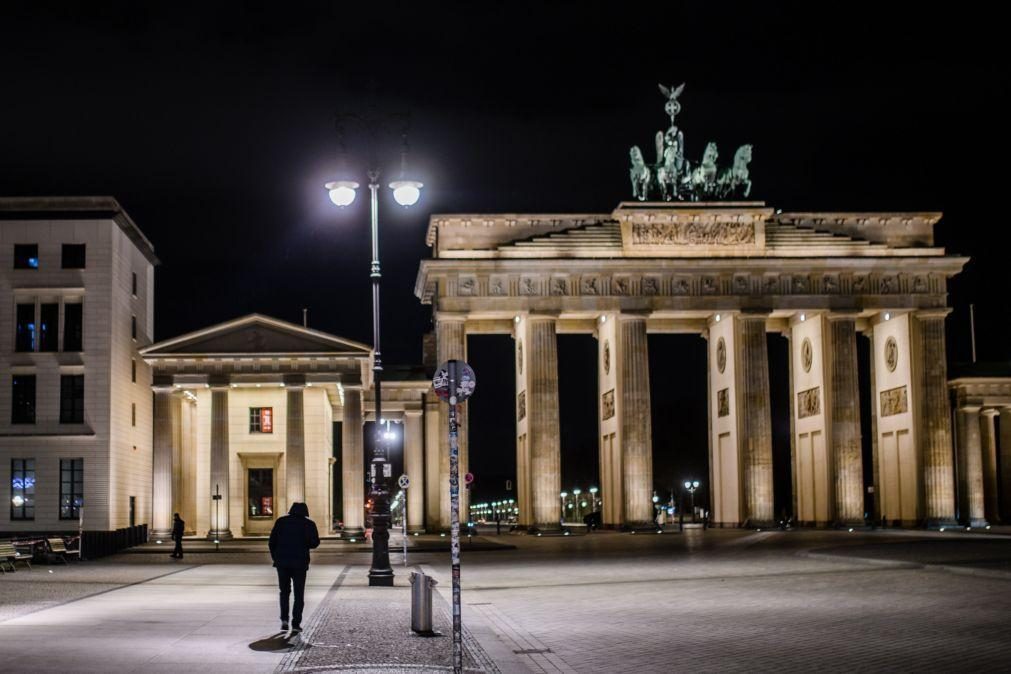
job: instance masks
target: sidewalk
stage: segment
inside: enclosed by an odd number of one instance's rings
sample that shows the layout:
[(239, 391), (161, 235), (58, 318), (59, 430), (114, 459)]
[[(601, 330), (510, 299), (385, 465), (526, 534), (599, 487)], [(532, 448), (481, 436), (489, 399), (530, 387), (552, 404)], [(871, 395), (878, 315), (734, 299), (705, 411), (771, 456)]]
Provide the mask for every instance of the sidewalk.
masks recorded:
[[(327, 594), (320, 609), (313, 614), (294, 649), (281, 664), (280, 671), (394, 673), (441, 672), (452, 670), (452, 627), (450, 607), (438, 593), (433, 594), (433, 627), (438, 636), (424, 637), (411, 632), (410, 574), (406, 569), (398, 568), (394, 588), (368, 587), (367, 566), (347, 566)], [(501, 672), (464, 624), (464, 667), (466, 672), (496, 674)]]

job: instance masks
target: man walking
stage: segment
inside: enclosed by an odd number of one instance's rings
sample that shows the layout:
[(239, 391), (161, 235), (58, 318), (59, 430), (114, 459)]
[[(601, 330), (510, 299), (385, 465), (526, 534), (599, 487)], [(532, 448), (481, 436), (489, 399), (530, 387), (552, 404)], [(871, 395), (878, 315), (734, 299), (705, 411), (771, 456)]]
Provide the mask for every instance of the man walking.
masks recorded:
[(177, 559), (182, 559), (183, 557), (182, 541), (184, 532), (185, 523), (180, 517), (179, 513), (174, 513), (173, 517), (172, 538), (175, 543), (174, 551), (170, 556)]
[(277, 570), (280, 593), (281, 630), (289, 630), (289, 595), (294, 584), (294, 599), (291, 615), (291, 629), (296, 632), (300, 631), (304, 602), (304, 593), (305, 581), (310, 559), (309, 550), (319, 547), (320, 541), (316, 525), (310, 518), (306, 503), (296, 502), (291, 505), (288, 515), (280, 517), (275, 523), (269, 538), (269, 548), (274, 566)]

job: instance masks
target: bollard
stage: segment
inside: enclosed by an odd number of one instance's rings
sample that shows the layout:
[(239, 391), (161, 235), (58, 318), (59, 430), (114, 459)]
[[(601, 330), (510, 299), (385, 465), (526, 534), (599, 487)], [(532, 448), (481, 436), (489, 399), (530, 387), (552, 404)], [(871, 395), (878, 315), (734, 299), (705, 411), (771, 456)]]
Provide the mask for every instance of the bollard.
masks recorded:
[(425, 635), (432, 635), (432, 588), (438, 583), (435, 579), (420, 572), (412, 572), (410, 578), (412, 586), (411, 597), (411, 628), (414, 632)]

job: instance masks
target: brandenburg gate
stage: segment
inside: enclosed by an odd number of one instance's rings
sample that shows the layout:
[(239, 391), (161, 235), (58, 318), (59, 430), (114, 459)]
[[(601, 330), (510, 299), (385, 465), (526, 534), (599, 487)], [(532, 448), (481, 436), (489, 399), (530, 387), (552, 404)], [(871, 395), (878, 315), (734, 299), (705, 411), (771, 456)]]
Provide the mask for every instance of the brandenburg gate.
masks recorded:
[[(709, 142), (696, 166), (685, 158), (684, 133), (675, 125), (684, 86), (661, 88), (670, 125), (655, 135), (656, 162), (648, 165), (638, 145), (630, 150), (633, 201), (621, 203), (611, 214), (433, 214), (426, 236), (433, 255), (420, 263), (415, 294), (433, 308), (439, 361), (466, 357), (467, 334), (510, 334), (515, 344), (517, 488), (520, 522), (538, 530), (558, 528), (561, 517), (557, 334), (586, 333), (597, 338), (599, 469), (604, 525), (638, 527), (653, 523), (650, 377), (666, 376), (649, 368), (647, 334), (688, 332), (708, 340), (708, 430), (712, 521), (718, 526), (765, 526), (774, 520), (771, 408), (766, 333), (779, 332), (789, 339), (793, 519), (805, 525), (864, 523), (863, 433), (873, 438), (874, 518), (909, 525), (942, 526), (955, 523), (956, 494), (945, 348), (947, 283), (968, 261), (935, 245), (933, 230), (940, 213), (840, 213), (782, 212), (750, 198), (752, 145), (740, 145), (729, 168), (719, 171), (717, 144)], [(871, 390), (858, 390), (857, 332), (868, 335), (871, 345)], [(859, 397), (871, 396), (871, 428), (861, 428)], [(442, 445), (440, 483), (448, 486), (446, 448)], [(466, 470), (466, 444), (460, 452)]]

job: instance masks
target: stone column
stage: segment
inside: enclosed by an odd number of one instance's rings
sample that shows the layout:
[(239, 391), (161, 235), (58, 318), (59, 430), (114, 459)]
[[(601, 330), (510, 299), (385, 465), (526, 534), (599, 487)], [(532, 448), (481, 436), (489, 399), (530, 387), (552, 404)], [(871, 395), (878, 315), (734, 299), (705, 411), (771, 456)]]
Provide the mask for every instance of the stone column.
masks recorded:
[(560, 463), (560, 442), (556, 321), (555, 317), (531, 315), (526, 318), (526, 336), (528, 383), (526, 402), (528, 455), (530, 463), (526, 488), (530, 493), (531, 511), (530, 524), (540, 530), (560, 529), (561, 509), (559, 495), (561, 486)]
[(361, 390), (344, 388), (342, 432), (342, 503), (344, 530), (345, 536), (359, 536), (363, 535), (365, 497), (364, 492), (364, 456), (362, 394)]
[(864, 524), (862, 455), (860, 434), (858, 368), (857, 362), (855, 317), (848, 315), (828, 315), (828, 330), (830, 386), (829, 407), (831, 426), (832, 456), (834, 472), (835, 518), (838, 523), (846, 525), (860, 525)]
[(424, 422), (425, 441), (424, 450), (424, 468), (425, 474), (424, 487), (425, 503), (424, 508), (425, 530), (431, 532), (440, 530), (441, 513), (440, 474), (440, 439), (447, 431), (446, 422), (440, 413), (442, 405), (432, 390), (424, 394), (425, 413)]
[(288, 506), (296, 502), (305, 502), (305, 451), (304, 388), (301, 384), (295, 385), (288, 384), (286, 388), (287, 394), (286, 440), (285, 457), (286, 493)]
[(410, 484), (407, 490), (407, 526), (410, 533), (424, 531), (424, 494), (425, 486), (423, 460), (422, 410), (404, 410), (404, 469), (410, 480)]
[(999, 410), (993, 409), (986, 409), (981, 412), (981, 439), (985, 520), (989, 524), (997, 524), (1001, 522), (999, 510), (999, 484), (997, 464), (997, 444), (995, 420)]
[[(210, 513), (211, 528), (208, 534), (209, 539), (227, 540), (233, 537), (229, 525), (230, 519), (230, 491), (229, 487), (230, 471), (230, 456), (228, 422), (228, 395), (229, 389), (227, 385), (218, 385), (211, 388), (211, 431), (210, 454), (210, 494), (212, 499)], [(215, 495), (220, 495), (220, 499), (214, 500)]]
[(745, 517), (749, 526), (770, 525), (774, 517), (771, 418), (771, 411), (766, 334), (766, 315), (742, 314), (735, 318), (735, 342), (737, 367), (738, 433), (741, 448)]
[(1000, 413), (1000, 484), (999, 497), (1001, 508), (1000, 513), (1002, 522), (1011, 522), (1011, 408), (1001, 408)]
[[(437, 351), (439, 364), (451, 359), (466, 360), (466, 320), (464, 316), (448, 315), (439, 315), (436, 320)], [(449, 441), (447, 423), (445, 431), (439, 435), (439, 452), (440, 460), (439, 483), (441, 508), (438, 528), (447, 532), (450, 526)], [(458, 437), (460, 488), (460, 521), (465, 523), (468, 513), (468, 491), (462, 480), (468, 469), (468, 445), (467, 402), (458, 405)], [(448, 405), (443, 404), (442, 408), (448, 414)]]
[(980, 431), (980, 411), (978, 407), (961, 406), (957, 414), (958, 435), (959, 519), (970, 526), (985, 526), (984, 510), (983, 473)]
[(159, 386), (154, 388), (153, 452), (152, 463), (153, 474), (152, 479), (152, 528), (150, 535), (155, 538), (167, 538), (171, 535), (173, 519), (173, 481), (174, 477), (173, 444), (173, 413), (174, 403), (171, 386)]
[(617, 351), (621, 405), (622, 470), (625, 524), (634, 527), (653, 526), (654, 517), (652, 498), (653, 490), (651, 416), (648, 351), (645, 317), (621, 315), (618, 319), (617, 330)]
[(924, 475), (924, 505), (927, 526), (941, 526), (954, 524), (955, 507), (954, 468), (951, 448), (950, 407), (947, 385), (945, 337), (945, 320), (948, 310), (929, 311), (915, 314), (914, 347), (911, 352), (920, 360), (916, 365), (919, 392), (918, 401), (919, 437)]

